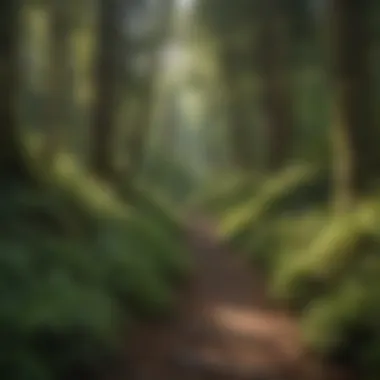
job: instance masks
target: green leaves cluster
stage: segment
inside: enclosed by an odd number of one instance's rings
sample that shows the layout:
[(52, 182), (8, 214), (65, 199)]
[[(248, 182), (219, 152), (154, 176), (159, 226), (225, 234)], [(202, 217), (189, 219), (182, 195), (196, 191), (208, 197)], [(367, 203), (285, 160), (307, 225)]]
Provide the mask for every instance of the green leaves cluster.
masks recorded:
[(103, 369), (116, 354), (128, 336), (119, 336), (136, 319), (161, 317), (170, 312), (175, 300), (174, 286), (186, 277), (189, 267), (188, 259), (182, 247), (181, 230), (176, 219), (151, 197), (136, 190), (134, 206), (128, 205), (110, 188), (97, 182), (82, 171), (57, 170), (50, 186), (33, 189), (21, 188), (1, 189), (0, 206), (1, 223), (0, 242), (0, 343), (2, 355), (0, 362), (0, 373), (2, 378), (27, 379), (65, 379), (73, 375), (72, 370), (77, 368), (88, 370), (93, 378), (101, 374)]

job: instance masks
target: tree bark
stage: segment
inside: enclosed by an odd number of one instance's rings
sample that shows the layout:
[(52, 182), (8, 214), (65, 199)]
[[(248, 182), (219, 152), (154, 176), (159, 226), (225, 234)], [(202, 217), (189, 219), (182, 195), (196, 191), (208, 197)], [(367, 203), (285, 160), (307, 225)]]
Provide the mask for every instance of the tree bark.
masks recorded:
[(380, 157), (378, 146), (378, 136), (374, 125), (370, 68), (370, 41), (368, 17), (370, 9), (370, 2), (351, 0), (331, 0), (329, 9), (331, 66), (334, 95), (332, 138), (336, 187), (335, 200), (338, 208), (345, 208), (363, 191), (368, 190), (371, 183), (379, 174)]
[(233, 150), (232, 150), (235, 163), (241, 169), (250, 171), (249, 170), (253, 169), (253, 141), (251, 141), (251, 135), (248, 129), (254, 127), (247, 123), (245, 112), (244, 103), (237, 94), (234, 95), (231, 88), (230, 92), (229, 111), (230, 118), (231, 138)]
[(262, 79), (262, 103), (266, 121), (267, 121), (268, 149), (268, 170), (275, 170), (279, 169), (289, 157), (290, 153), (293, 134), (293, 126), (294, 122), (293, 118), (292, 101), (288, 56), (289, 38), (290, 34), (288, 26), (288, 20), (285, 8), (279, 0), (263, 0), (261, 4), (261, 14), (262, 18), (258, 56), (259, 65), (259, 69)]
[(125, 49), (122, 33), (123, 33), (123, 24), (126, 16), (124, 11), (126, 6), (122, 0), (101, 0), (99, 12), (100, 18), (98, 47), (96, 60), (95, 87), (95, 98), (93, 114), (93, 124), (91, 133), (90, 146), (91, 151), (90, 158), (90, 166), (97, 175), (101, 177), (106, 178), (113, 175), (113, 157), (116, 120), (116, 111), (119, 103), (118, 100), (119, 81), (122, 76), (122, 65), (126, 64), (124, 55)]
[(18, 36), (19, 30), (18, 26), (20, 5), (17, 0), (4, 0), (0, 6), (0, 79), (1, 83), (0, 90), (0, 121), (1, 125), (0, 142), (0, 178), (4, 181), (24, 181), (30, 179), (30, 173), (27, 166), (18, 130), (17, 97), (18, 85), (17, 81), (18, 75)]
[[(155, 92), (156, 76), (154, 71), (149, 77), (144, 87), (144, 94), (143, 99), (140, 104), (140, 112), (128, 142), (128, 155), (129, 159), (128, 174), (129, 181), (135, 178), (142, 166), (144, 154), (145, 142), (148, 136), (152, 117), (154, 109)], [(158, 61), (156, 57), (154, 57), (154, 61)]]
[(50, 19), (50, 68), (50, 75), (47, 112), (47, 129), (46, 144), (43, 155), (47, 162), (51, 162), (55, 155), (59, 150), (61, 145), (64, 145), (67, 132), (71, 126), (70, 114), (72, 110), (72, 74), (70, 68), (71, 49), (70, 38), (72, 19), (73, 4), (69, 1), (55, 0), (51, 0)]
[(245, 170), (249, 170), (253, 168), (253, 156), (252, 152), (253, 146), (253, 142), (250, 140), (251, 136), (248, 129), (252, 127), (248, 124), (246, 119), (244, 103), (236, 85), (237, 79), (239, 78), (240, 70), (239, 64), (240, 60), (236, 53), (232, 51), (224, 51), (220, 59), (221, 61), (221, 69), (227, 95), (226, 103), (228, 108), (227, 112), (228, 118), (232, 152), (232, 157), (235, 165), (239, 168)]

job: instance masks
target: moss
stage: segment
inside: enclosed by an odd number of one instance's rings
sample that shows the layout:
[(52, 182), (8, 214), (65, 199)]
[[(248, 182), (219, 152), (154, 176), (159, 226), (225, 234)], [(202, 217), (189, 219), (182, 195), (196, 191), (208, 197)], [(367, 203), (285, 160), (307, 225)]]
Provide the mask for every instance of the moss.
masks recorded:
[(242, 202), (232, 209), (228, 210), (226, 217), (221, 221), (220, 230), (221, 235), (233, 241), (237, 240), (246, 233), (247, 229), (252, 230), (257, 222), (261, 221), (263, 217), (275, 208), (280, 200), (289, 195), (292, 191), (303, 183), (308, 181), (314, 173), (309, 167), (301, 166), (295, 166), (285, 170), (278, 175), (270, 178), (261, 185), (259, 190), (252, 196), (250, 200)]

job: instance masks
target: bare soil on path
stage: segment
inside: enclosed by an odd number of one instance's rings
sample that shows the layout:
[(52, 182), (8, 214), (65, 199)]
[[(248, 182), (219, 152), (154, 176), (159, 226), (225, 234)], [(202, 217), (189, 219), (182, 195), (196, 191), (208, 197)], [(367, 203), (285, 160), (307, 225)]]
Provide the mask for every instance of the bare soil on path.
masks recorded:
[(190, 285), (181, 297), (176, 318), (168, 324), (144, 325), (136, 329), (131, 345), (132, 349), (132, 362), (135, 372), (134, 380), (352, 380), (349, 374), (326, 365), (321, 361), (306, 352), (300, 334), (299, 322), (296, 317), (271, 303), (266, 292), (265, 280), (260, 272), (256, 273), (239, 255), (230, 252), (221, 245), (212, 230), (210, 222), (198, 218), (193, 220), (189, 229), (189, 242), (195, 263), (195, 271)]

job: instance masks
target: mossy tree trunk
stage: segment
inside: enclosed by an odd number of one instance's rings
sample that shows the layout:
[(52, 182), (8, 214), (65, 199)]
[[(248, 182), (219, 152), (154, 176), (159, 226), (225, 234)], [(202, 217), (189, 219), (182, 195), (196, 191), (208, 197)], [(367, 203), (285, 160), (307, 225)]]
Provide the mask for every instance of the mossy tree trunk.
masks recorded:
[(379, 175), (380, 167), (380, 158), (378, 146), (378, 136), (374, 125), (370, 68), (370, 39), (368, 21), (371, 2), (351, 0), (331, 0), (329, 11), (329, 35), (333, 90), (333, 115), (332, 138), (334, 161), (335, 197), (335, 203), (338, 209), (346, 209), (359, 194), (368, 190), (373, 180)]

